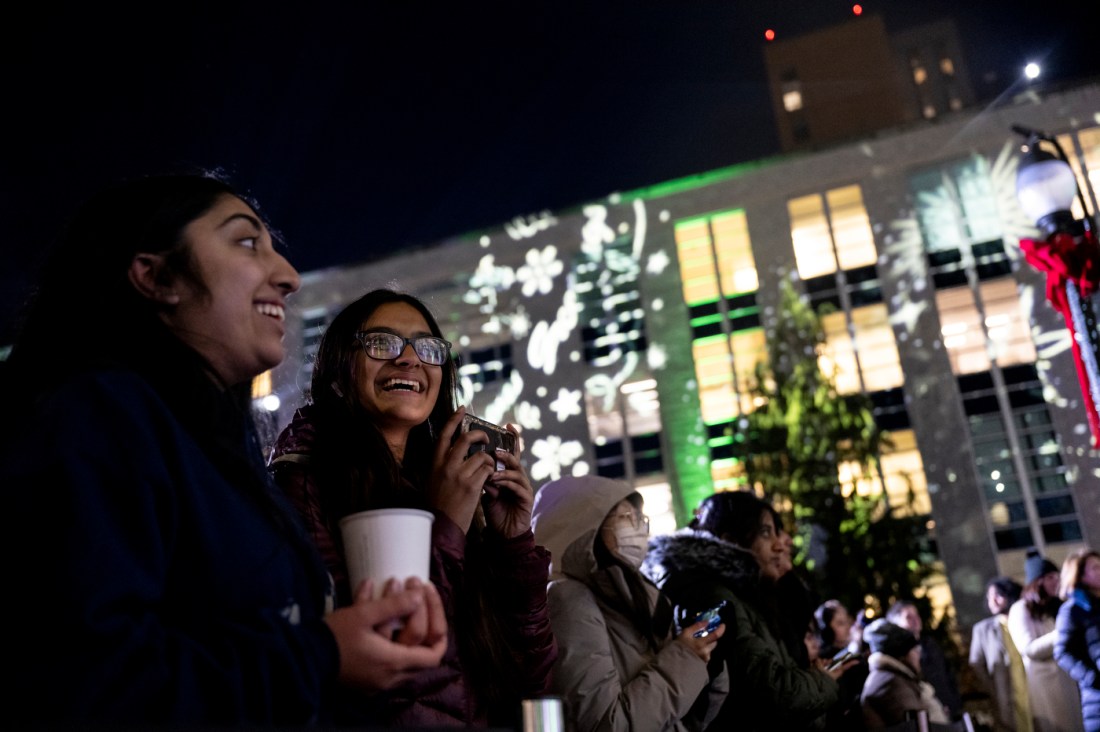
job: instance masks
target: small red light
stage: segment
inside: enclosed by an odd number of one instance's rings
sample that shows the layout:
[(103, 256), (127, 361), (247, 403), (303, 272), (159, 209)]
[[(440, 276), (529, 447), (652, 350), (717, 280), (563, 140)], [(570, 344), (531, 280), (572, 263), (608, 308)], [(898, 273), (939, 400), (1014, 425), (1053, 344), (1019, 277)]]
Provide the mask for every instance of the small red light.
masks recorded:
[(775, 32), (771, 29), (767, 29), (764, 34), (766, 41), (770, 41), (774, 40), (775, 36)]
[(852, 11), (854, 15), (858, 16), (862, 14), (863, 10), (862, 6), (858, 4), (852, 5)]

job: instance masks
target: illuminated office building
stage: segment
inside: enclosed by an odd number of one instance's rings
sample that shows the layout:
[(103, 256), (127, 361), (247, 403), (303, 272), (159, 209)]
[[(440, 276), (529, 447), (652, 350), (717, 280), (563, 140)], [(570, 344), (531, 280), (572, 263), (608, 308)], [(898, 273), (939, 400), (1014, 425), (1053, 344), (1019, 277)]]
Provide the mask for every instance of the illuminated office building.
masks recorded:
[(1064, 324), (1044, 299), (1044, 279), (1019, 258), (1018, 240), (1035, 233), (1017, 206), (1014, 189), (1019, 141), (1009, 130), (1013, 122), (1059, 134), (1078, 171), (1087, 171), (1092, 202), (1100, 185), (1100, 85), (1089, 85), (1016, 105), (959, 113), (922, 125), (825, 150), (755, 162), (611, 196), (570, 209), (520, 216), (504, 225), (378, 261), (306, 274), (288, 319), (288, 361), (273, 374), (272, 389), (281, 401), (276, 422), (285, 424), (309, 383), (310, 359), (327, 321), (347, 303), (375, 286), (393, 285), (423, 297), (438, 316), (458, 356), (465, 401), (488, 420), (517, 422), (524, 427), (526, 465), (536, 485), (563, 474), (596, 473), (628, 479), (644, 493), (655, 531), (668, 531), (685, 522), (700, 499), (716, 489), (737, 488), (740, 472), (725, 429), (752, 407), (745, 385), (766, 347), (784, 271), (822, 312), (828, 343), (820, 362), (834, 373), (840, 392), (867, 392), (894, 445), (882, 457), (880, 479), (843, 475), (852, 489), (886, 491), (900, 508), (910, 487), (936, 541), (961, 623), (984, 617), (984, 582), (1000, 572), (1022, 576), (1023, 551), (1037, 545), (1056, 562), (1081, 543), (1100, 545), (1100, 459), (1092, 449)]

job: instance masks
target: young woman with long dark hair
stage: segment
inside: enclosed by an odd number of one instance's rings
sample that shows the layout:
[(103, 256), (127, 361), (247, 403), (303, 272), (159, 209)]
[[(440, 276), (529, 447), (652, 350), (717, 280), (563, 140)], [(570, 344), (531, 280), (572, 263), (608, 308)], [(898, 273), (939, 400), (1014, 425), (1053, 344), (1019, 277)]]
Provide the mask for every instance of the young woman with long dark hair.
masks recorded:
[[(74, 215), (48, 264), (2, 379), (7, 408), (1, 441), (0, 480), (11, 525), (4, 531), (4, 578), (8, 584), (6, 660), (10, 665), (4, 718), (16, 725), (209, 728), (243, 725), (295, 726), (328, 721), (328, 702), (342, 682), (375, 692), (404, 680), (409, 672), (438, 665), (445, 647), (445, 621), (436, 591), (416, 582), (377, 601), (361, 592), (347, 608), (328, 613), (332, 585), (290, 506), (267, 476), (248, 406), (250, 380), (282, 361), (286, 298), (299, 287), (298, 274), (283, 257), (257, 209), (221, 180), (200, 175), (137, 178), (95, 195)], [(395, 638), (382, 630), (403, 618), (405, 630)]]
[(408, 294), (382, 289), (371, 291), (341, 311), (326, 328), (314, 366), (309, 405), (300, 410), (278, 440), (272, 463), (276, 479), (296, 504), (337, 583), (338, 601), (345, 602), (350, 594), (338, 527), (340, 518), (359, 511), (387, 507), (417, 507), (433, 511), (431, 577), (439, 588), (451, 623), (450, 642), (443, 664), (382, 695), (350, 695), (344, 701), (345, 721), (375, 721), (404, 727), (514, 725), (523, 698), (545, 694), (556, 650), (545, 603), (549, 554), (536, 544), (530, 527), (534, 492), (520, 461), (518, 431), (515, 452), (469, 452), (470, 447), (489, 438), (480, 430), (456, 435), (465, 410), (457, 405), (455, 364), (435, 318), (421, 301)]

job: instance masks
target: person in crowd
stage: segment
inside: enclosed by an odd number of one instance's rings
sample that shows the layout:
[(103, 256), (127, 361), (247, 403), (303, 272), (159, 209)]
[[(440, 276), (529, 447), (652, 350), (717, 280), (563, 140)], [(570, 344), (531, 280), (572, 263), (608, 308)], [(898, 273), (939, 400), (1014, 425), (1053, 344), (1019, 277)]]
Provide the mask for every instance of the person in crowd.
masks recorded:
[(1054, 654), (1056, 662), (1077, 682), (1080, 694), (1084, 729), (1088, 732), (1100, 732), (1100, 552), (1085, 547), (1071, 553), (1062, 565), (1060, 595), (1065, 601), (1059, 609), (1055, 623), (1056, 632)]
[(716, 493), (703, 501), (690, 528), (652, 540), (642, 570), (687, 615), (726, 602), (721, 612), (727, 628), (716, 649), (712, 663), (725, 661), (730, 675), (730, 693), (711, 729), (749, 730), (822, 728), (827, 711), (839, 700), (837, 679), (851, 664), (826, 672), (821, 665), (803, 668), (784, 644), (774, 586), (790, 566), (790, 559), (776, 511), (767, 503), (746, 490)]
[(822, 640), (821, 657), (829, 661), (841, 654), (850, 653), (856, 658), (856, 664), (839, 678), (841, 702), (830, 710), (827, 727), (831, 730), (853, 730), (862, 729), (863, 723), (861, 700), (862, 689), (869, 671), (867, 655), (862, 647), (862, 628), (856, 628), (854, 620), (843, 603), (836, 599), (830, 599), (819, 605), (814, 612), (815, 629)]
[(1030, 710), (1035, 732), (1079, 732), (1084, 728), (1080, 710), (1080, 696), (1076, 682), (1054, 661), (1055, 619), (1063, 600), (1058, 596), (1060, 580), (1059, 567), (1032, 549), (1025, 560), (1026, 584), (1021, 595), (1008, 612), (1007, 626), (1014, 646), (1022, 656), (1028, 690)]
[[(817, 662), (809, 657), (806, 635), (811, 632), (816, 635), (816, 626), (813, 615), (817, 600), (810, 586), (793, 564), (793, 538), (777, 515), (775, 520), (782, 544), (783, 563), (777, 572), (779, 576), (773, 586), (774, 600), (781, 639), (800, 668), (809, 668)], [(816, 655), (820, 659), (820, 647)]]
[(991, 616), (973, 625), (969, 650), (969, 664), (973, 671), (976, 683), (989, 698), (993, 732), (1027, 732), (1032, 729), (1031, 715), (1024, 664), (1019, 647), (1015, 644), (1008, 627), (1009, 608), (1018, 600), (1022, 587), (1010, 577), (1002, 576), (990, 580), (986, 586), (986, 601)]
[(443, 664), (386, 693), (342, 699), (342, 722), (376, 721), (393, 726), (512, 726), (523, 699), (546, 693), (556, 650), (545, 599), (550, 555), (536, 543), (530, 526), (534, 492), (520, 460), (521, 444), (515, 426), (506, 428), (516, 437), (514, 450), (469, 451), (490, 438), (481, 430), (458, 433), (466, 409), (457, 406), (456, 367), (437, 321), (424, 303), (407, 293), (377, 288), (345, 307), (327, 327), (315, 359), (309, 404), (298, 411), (278, 439), (271, 463), (275, 478), (296, 505), (337, 584), (338, 602), (345, 602), (350, 595), (338, 524), (343, 517), (364, 510), (393, 507), (421, 508), (434, 513), (430, 578), (439, 588), (450, 623), (450, 640)]
[(940, 645), (930, 633), (924, 631), (922, 618), (915, 603), (908, 600), (901, 600), (894, 603), (888, 610), (885, 618), (893, 623), (909, 630), (918, 640), (921, 650), (921, 672), (923, 679), (932, 685), (937, 697), (947, 710), (949, 717), (956, 717), (962, 713), (962, 702), (955, 673), (951, 668)]
[(548, 595), (552, 624), (560, 652), (553, 674), (555, 692), (563, 697), (575, 732), (591, 730), (702, 730), (713, 719), (726, 695), (728, 679), (720, 663), (712, 675), (707, 666), (714, 648), (726, 629), (722, 624), (708, 631), (706, 621), (690, 617), (675, 623), (671, 605), (639, 571), (647, 547), (648, 528), (641, 495), (625, 482), (600, 477), (563, 477), (541, 486), (534, 502), (533, 521), (536, 538), (551, 551), (553, 562)]
[(815, 609), (814, 614), (816, 625), (822, 644), (821, 652), (822, 656), (832, 656), (848, 648), (852, 637), (852, 630), (854, 623), (851, 615), (841, 602), (835, 599), (830, 599), (821, 604)]
[[(44, 271), (2, 378), (8, 417), (1, 429), (0, 480), (8, 512), (35, 531), (5, 530), (4, 577), (25, 602), (8, 601), (8, 636), (5, 722), (21, 727), (208, 728), (325, 724), (328, 700), (342, 683), (376, 693), (440, 662), (446, 643), (446, 621), (435, 589), (414, 581), (376, 601), (365, 586), (345, 608), (328, 613), (332, 583), (291, 508), (267, 476), (249, 409), (251, 379), (282, 361), (286, 298), (299, 287), (299, 275), (279, 251), (258, 209), (222, 180), (207, 175), (167, 175), (130, 179), (91, 196), (71, 218)], [(392, 636), (391, 620), (404, 625)]]
[(936, 696), (933, 687), (921, 678), (921, 652), (918, 639), (911, 631), (883, 618), (871, 623), (864, 633), (872, 652), (869, 658), (870, 671), (863, 688), (861, 699), (866, 729), (882, 729), (903, 723), (911, 713), (925, 711), (930, 723), (947, 725), (949, 721), (946, 710)]

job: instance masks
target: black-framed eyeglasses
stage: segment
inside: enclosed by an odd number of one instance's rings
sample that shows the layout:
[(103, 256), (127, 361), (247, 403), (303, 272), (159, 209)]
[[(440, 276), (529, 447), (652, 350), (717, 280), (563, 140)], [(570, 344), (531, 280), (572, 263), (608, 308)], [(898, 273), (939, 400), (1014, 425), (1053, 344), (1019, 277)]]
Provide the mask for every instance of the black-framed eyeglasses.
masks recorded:
[(412, 345), (417, 356), (423, 363), (431, 365), (442, 365), (448, 360), (452, 344), (444, 339), (432, 336), (421, 336), (406, 338), (396, 334), (382, 331), (358, 331), (355, 336), (369, 357), (378, 360), (391, 360), (399, 357), (407, 345)]

